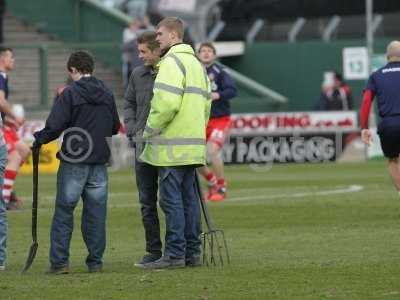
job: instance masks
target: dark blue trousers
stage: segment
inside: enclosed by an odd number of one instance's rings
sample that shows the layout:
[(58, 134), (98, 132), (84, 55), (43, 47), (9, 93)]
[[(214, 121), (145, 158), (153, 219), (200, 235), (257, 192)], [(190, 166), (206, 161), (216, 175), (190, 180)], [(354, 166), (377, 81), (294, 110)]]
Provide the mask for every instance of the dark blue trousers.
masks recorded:
[(195, 168), (190, 166), (183, 167), (163, 167), (159, 168), (160, 182), (160, 205), (165, 215), (166, 223), (166, 227), (165, 248), (164, 255), (176, 258), (182, 258), (200, 255), (201, 240), (200, 239), (201, 230), (200, 219), (200, 206), (198, 197), (195, 187)]

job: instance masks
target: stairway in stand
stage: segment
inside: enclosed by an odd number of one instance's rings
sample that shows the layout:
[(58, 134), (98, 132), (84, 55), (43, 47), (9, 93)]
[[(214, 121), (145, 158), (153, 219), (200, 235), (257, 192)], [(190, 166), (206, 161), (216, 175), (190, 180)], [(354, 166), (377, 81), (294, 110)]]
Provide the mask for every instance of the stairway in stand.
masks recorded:
[[(40, 102), (40, 57), (38, 49), (23, 48), (24, 45), (44, 43), (50, 45), (62, 46), (55, 48), (50, 47), (48, 54), (48, 101), (51, 105), (57, 88), (65, 83), (67, 76), (66, 64), (69, 54), (74, 50), (62, 47), (63, 43), (54, 39), (46, 34), (38, 32), (32, 27), (7, 14), (4, 21), (4, 45), (14, 47), (15, 63), (15, 69), (9, 75), (9, 84), (10, 88), (9, 101), (12, 103), (19, 103), (24, 105), (27, 119), (43, 119), (48, 113), (50, 106), (41, 111), (34, 109)], [(122, 107), (123, 90), (121, 73), (105, 66), (98, 60), (96, 62), (94, 75), (103, 81), (113, 92), (118, 106)]]

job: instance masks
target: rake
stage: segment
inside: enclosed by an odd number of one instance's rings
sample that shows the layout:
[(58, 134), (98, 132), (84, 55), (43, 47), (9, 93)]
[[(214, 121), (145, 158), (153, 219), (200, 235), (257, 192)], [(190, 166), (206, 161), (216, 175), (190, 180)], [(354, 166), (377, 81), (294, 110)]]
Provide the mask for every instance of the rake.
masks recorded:
[(205, 202), (201, 188), (199, 178), (196, 171), (195, 178), (195, 183), (202, 211), (207, 229), (207, 231), (201, 233), (202, 246), (203, 256), (202, 260), (205, 265), (209, 266), (211, 265), (216, 266), (218, 265), (223, 266), (226, 258), (226, 264), (230, 264), (230, 257), (228, 248), (227, 243), (225, 237), (224, 231), (216, 228), (215, 227), (210, 215), (207, 205)]
[(21, 273), (25, 273), (31, 266), (36, 256), (37, 251), (38, 247), (37, 236), (37, 218), (38, 196), (38, 170), (39, 158), (40, 148), (34, 147), (32, 149), (33, 173), (33, 192), (32, 215), (32, 242), (26, 262), (24, 267)]

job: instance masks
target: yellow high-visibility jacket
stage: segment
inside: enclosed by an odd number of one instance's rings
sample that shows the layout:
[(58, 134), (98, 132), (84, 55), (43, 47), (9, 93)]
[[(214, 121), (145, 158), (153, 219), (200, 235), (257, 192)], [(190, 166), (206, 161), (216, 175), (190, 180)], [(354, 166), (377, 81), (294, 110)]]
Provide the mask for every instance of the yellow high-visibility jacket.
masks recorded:
[(192, 47), (186, 44), (178, 44), (171, 47), (169, 51), (163, 56), (159, 63), (157, 76), (155, 80), (150, 112), (143, 136), (146, 146), (140, 158), (143, 161), (156, 166), (204, 165), (206, 161), (206, 129), (211, 107), (211, 90), (209, 80), (203, 66), (195, 56)]

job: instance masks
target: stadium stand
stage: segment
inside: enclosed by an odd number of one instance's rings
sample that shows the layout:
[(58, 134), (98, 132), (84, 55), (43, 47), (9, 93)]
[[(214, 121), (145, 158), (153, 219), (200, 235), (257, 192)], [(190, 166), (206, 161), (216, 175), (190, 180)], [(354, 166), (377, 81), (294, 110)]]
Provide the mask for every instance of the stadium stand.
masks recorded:
[[(5, 43), (14, 48), (16, 60), (16, 66), (14, 71), (10, 73), (11, 88), (10, 99), (13, 103), (22, 103), (27, 109), (37, 106), (40, 102), (40, 61), (39, 44), (42, 43), (49, 46), (48, 55), (48, 71), (48, 97), (50, 102), (57, 88), (65, 82), (67, 73), (65, 63), (69, 53), (74, 49), (65, 49), (61, 41), (57, 40), (46, 34), (40, 33), (32, 26), (27, 25), (12, 16), (7, 15), (5, 19)], [(113, 90), (117, 99), (121, 99), (123, 92), (120, 75), (117, 71), (112, 68), (106, 67), (99, 62), (96, 67), (96, 73), (99, 78), (106, 81)], [(33, 46), (28, 47), (29, 43)]]
[[(333, 16), (340, 16), (340, 21), (334, 33), (334, 39), (356, 39), (364, 37), (365, 33), (365, 9), (363, 1), (327, 1), (323, 0), (317, 1), (299, 1), (285, 0), (281, 1), (269, 0), (260, 1), (222, 0), (220, 3), (222, 14), (221, 18), (226, 24), (225, 28), (220, 35), (220, 40), (231, 40), (244, 39), (247, 32), (257, 19), (263, 20), (264, 24), (257, 36), (257, 41), (287, 41), (288, 33), (292, 27), (297, 18), (304, 18), (306, 21), (298, 37), (298, 40), (317, 40), (322, 38), (322, 32)], [(400, 34), (400, 30), (398, 26), (398, 19), (400, 15), (400, 2), (389, 0), (384, 1), (375, 1), (374, 6), (374, 13), (378, 16), (382, 16), (382, 21), (379, 25), (376, 37), (381, 38), (397, 36)]]

